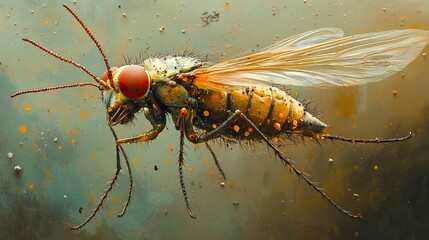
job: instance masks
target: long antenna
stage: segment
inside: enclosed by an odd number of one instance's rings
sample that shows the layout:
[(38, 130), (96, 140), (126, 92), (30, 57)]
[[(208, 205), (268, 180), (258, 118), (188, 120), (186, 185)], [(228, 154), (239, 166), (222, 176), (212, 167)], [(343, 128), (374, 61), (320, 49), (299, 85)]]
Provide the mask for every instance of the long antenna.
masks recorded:
[(101, 86), (94, 83), (88, 82), (84, 82), (86, 83), (77, 83), (64, 85), (49, 87), (42, 88), (36, 89), (26, 90), (17, 92), (11, 95), (11, 98), (21, 95), (25, 94), (32, 93), (42, 92), (55, 90), (60, 89), (78, 87), (89, 86), (93, 86), (99, 88)]
[(108, 79), (107, 83), (103, 80), (99, 78), (82, 65), (72, 60), (62, 56), (48, 49), (42, 45), (28, 38), (22, 38), (22, 40), (29, 43), (45, 52), (54, 57), (62, 61), (70, 64), (82, 70), (94, 79), (99, 85), (92, 83), (87, 82), (83, 83), (78, 83), (62, 85), (29, 90), (20, 91), (15, 93), (11, 95), (11, 98), (21, 95), (29, 93), (34, 93), (55, 90), (59, 89), (68, 88), (87, 86), (93, 86), (99, 88), (100, 90), (107, 89), (111, 87), (116, 91), (118, 91), (113, 83), (113, 78), (109, 63), (107, 58), (99, 43), (95, 38), (87, 26), (83, 22), (78, 15), (65, 4), (62, 6), (67, 9), (81, 25), (92, 40), (95, 44), (102, 56), (107, 69)]
[(112, 73), (110, 69), (110, 64), (109, 66), (108, 60), (106, 56), (99, 43), (93, 35), (89, 29), (76, 13), (67, 5), (63, 3), (63, 7), (67, 9), (75, 18), (80, 24), (84, 29), (88, 35), (92, 40), (95, 44), (103, 58), (104, 61), (107, 69), (108, 79), (108, 83), (116, 92), (117, 90), (113, 83), (112, 84), (113, 78)]
[(93, 74), (85, 67), (81, 65), (70, 59), (64, 57), (50, 50), (38, 43), (30, 39), (26, 38), (22, 38), (22, 40), (31, 44), (37, 47), (43, 51), (56, 58), (62, 61), (70, 64), (82, 70), (89, 75), (98, 83), (104, 87), (107, 87), (104, 82), (102, 83), (98, 77)]

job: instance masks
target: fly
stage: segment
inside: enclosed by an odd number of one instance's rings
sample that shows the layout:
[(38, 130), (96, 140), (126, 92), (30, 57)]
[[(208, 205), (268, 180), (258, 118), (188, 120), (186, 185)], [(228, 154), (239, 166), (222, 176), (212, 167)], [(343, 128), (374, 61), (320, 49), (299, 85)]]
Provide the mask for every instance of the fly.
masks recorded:
[[(188, 214), (195, 219), (187, 194), (183, 173), (185, 139), (195, 144), (204, 143), (210, 152), (219, 171), (226, 181), (225, 175), (208, 141), (220, 138), (230, 142), (246, 142), (261, 141), (266, 143), (283, 163), (340, 212), (354, 218), (362, 218), (361, 213), (355, 214), (342, 208), (336, 203), (306, 175), (294, 166), (292, 162), (276, 145), (275, 139), (282, 138), (307, 137), (318, 141), (327, 139), (355, 143), (376, 143), (399, 142), (409, 139), (412, 133), (400, 138), (387, 138), (359, 139), (332, 135), (325, 132), (326, 124), (308, 112), (304, 105), (284, 91), (273, 85), (325, 88), (340, 86), (354, 86), (379, 81), (388, 76), (400, 71), (413, 61), (429, 42), (429, 31), (411, 29), (395, 30), (344, 37), (341, 28), (321, 28), (287, 38), (268, 47), (257, 53), (224, 61), (213, 65), (208, 65), (196, 58), (188, 56), (170, 56), (149, 58), (138, 64), (111, 68), (99, 43), (76, 13), (67, 6), (63, 5), (77, 20), (95, 44), (103, 58), (107, 70), (99, 78), (83, 66), (50, 50), (30, 39), (22, 39), (47, 53), (82, 70), (93, 78), (95, 82), (84, 82), (22, 91), (12, 94), (11, 98), (24, 94), (42, 92), (67, 88), (89, 86), (99, 88), (106, 111), (107, 124), (113, 135), (115, 142), (117, 167), (112, 179), (96, 207), (82, 223), (69, 228), (73, 230), (81, 228), (91, 220), (99, 210), (118, 177), (121, 166), (121, 155), (126, 163), (130, 180), (127, 200), (119, 217), (124, 215), (130, 202), (133, 184), (130, 164), (122, 144), (153, 141), (165, 127), (167, 116), (171, 116), (180, 136), (178, 162), (179, 179)], [(152, 126), (151, 130), (134, 137), (118, 138), (112, 126), (128, 124), (141, 110)]]

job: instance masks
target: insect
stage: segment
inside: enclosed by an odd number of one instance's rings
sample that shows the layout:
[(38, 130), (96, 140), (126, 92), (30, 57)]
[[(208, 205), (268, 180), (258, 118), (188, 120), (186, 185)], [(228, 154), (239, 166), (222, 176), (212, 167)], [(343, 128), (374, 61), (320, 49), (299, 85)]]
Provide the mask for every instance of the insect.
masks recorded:
[[(100, 91), (103, 103), (107, 111), (106, 119), (115, 141), (117, 168), (112, 180), (103, 194), (100, 201), (92, 212), (81, 224), (71, 227), (72, 231), (81, 228), (91, 220), (99, 210), (118, 177), (121, 166), (121, 156), (125, 159), (130, 179), (128, 197), (120, 216), (124, 215), (130, 202), (133, 185), (130, 163), (122, 144), (153, 141), (165, 127), (167, 115), (171, 117), (180, 135), (178, 161), (179, 180), (188, 214), (195, 219), (187, 194), (183, 171), (185, 138), (193, 144), (204, 143), (212, 155), (215, 163), (224, 179), (227, 179), (208, 141), (221, 138), (229, 142), (265, 142), (283, 163), (340, 212), (354, 218), (362, 218), (361, 214), (355, 214), (342, 208), (328, 196), (306, 175), (294, 166), (292, 162), (279, 148), (273, 138), (285, 138), (306, 137), (318, 140), (336, 140), (354, 143), (377, 143), (400, 142), (410, 138), (412, 133), (400, 138), (381, 138), (363, 139), (342, 137), (325, 133), (326, 124), (309, 112), (304, 105), (283, 90), (284, 86), (299, 86), (325, 88), (339, 86), (353, 86), (378, 81), (405, 68), (422, 50), (429, 42), (429, 31), (408, 29), (370, 33), (344, 37), (342, 30), (335, 28), (321, 28), (287, 38), (268, 47), (257, 53), (209, 65), (192, 56), (179, 56), (173, 55), (149, 58), (138, 64), (131, 64), (118, 67), (111, 67), (100, 45), (89, 29), (74, 11), (67, 6), (62, 5), (72, 14), (95, 44), (102, 56), (107, 70), (99, 78), (83, 66), (50, 50), (30, 39), (22, 39), (47, 53), (82, 70), (93, 78), (95, 82), (84, 82), (22, 91), (12, 94), (11, 98), (24, 94), (42, 92), (67, 88), (90, 86), (95, 87)], [(141, 111), (152, 126), (151, 130), (132, 137), (119, 138), (113, 129), (114, 125), (130, 123)]]

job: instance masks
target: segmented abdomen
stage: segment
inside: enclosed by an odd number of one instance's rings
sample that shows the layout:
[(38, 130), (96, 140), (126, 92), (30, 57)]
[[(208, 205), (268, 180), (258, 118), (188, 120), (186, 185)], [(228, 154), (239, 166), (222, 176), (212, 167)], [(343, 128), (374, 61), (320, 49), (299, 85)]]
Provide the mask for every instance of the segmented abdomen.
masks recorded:
[[(199, 90), (196, 97), (198, 100), (198, 109), (195, 125), (207, 132), (217, 127), (227, 119), (229, 109), (232, 112), (239, 110), (247, 116), (255, 125), (259, 127), (266, 136), (273, 137), (285, 131), (294, 131), (305, 114), (303, 105), (283, 91), (277, 88), (268, 87), (247, 88), (225, 91)], [(232, 125), (229, 129), (224, 132), (224, 136), (236, 139), (252, 139), (259, 138), (255, 133), (252, 128), (241, 119)]]

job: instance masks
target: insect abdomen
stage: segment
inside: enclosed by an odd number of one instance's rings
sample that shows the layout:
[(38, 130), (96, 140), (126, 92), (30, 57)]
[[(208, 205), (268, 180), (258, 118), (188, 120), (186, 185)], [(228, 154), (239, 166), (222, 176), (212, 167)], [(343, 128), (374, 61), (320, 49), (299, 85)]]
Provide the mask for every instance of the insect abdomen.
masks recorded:
[[(297, 129), (302, 122), (306, 113), (302, 104), (280, 89), (272, 87), (260, 87), (256, 88), (249, 88), (237, 89), (229, 91), (213, 91), (201, 90), (198, 98), (199, 100), (198, 109), (197, 126), (206, 131), (210, 131), (220, 125), (228, 117), (228, 109), (232, 112), (239, 110), (244, 114), (269, 137), (273, 137), (281, 133), (293, 131)], [(239, 119), (234, 125), (223, 134), (226, 136), (241, 139), (254, 139), (256, 135), (249, 126)]]

